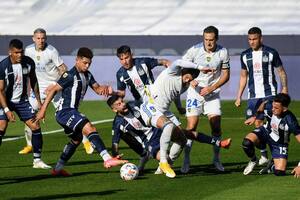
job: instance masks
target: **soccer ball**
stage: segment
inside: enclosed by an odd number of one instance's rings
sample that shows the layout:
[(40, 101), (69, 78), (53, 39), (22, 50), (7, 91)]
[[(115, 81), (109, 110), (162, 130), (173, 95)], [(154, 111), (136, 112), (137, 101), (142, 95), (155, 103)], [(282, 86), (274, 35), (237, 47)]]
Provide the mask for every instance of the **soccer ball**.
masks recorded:
[(137, 178), (139, 173), (138, 167), (135, 164), (131, 163), (127, 163), (123, 165), (120, 169), (120, 177), (124, 180), (129, 181), (127, 180), (132, 180)]

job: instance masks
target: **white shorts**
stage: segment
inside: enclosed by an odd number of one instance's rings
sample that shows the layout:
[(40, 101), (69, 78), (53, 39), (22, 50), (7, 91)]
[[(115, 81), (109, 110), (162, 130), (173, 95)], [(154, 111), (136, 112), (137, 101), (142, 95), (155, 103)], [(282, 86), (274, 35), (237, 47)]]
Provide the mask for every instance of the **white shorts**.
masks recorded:
[[(30, 105), (31, 103), (32, 108), (36, 111), (38, 111), (38, 105), (37, 100), (35, 96), (34, 92), (31, 91), (30, 93), (29, 100), (28, 98)], [(52, 103), (55, 109), (55, 111), (58, 107), (60, 103), (60, 101), (59, 101), (61, 97), (61, 92), (58, 92), (54, 97), (52, 100)], [(40, 93), (41, 102), (43, 103), (46, 98), (46, 96), (43, 92), (41, 95)]]
[(214, 93), (204, 97), (199, 94), (200, 90), (201, 89), (195, 90), (196, 89), (190, 87), (187, 92), (186, 107), (186, 115), (187, 117), (194, 116), (200, 116), (201, 114), (208, 115), (221, 115), (221, 105), (219, 93)]
[(181, 125), (181, 124), (174, 114), (172, 112), (168, 111), (166, 111), (163, 113), (156, 108), (154, 104), (147, 102), (143, 102), (140, 107), (140, 111), (142, 118), (145, 122), (147, 126), (152, 126), (158, 128), (157, 126), (157, 122), (159, 118), (159, 117), (164, 116), (168, 118), (171, 121), (177, 126)]

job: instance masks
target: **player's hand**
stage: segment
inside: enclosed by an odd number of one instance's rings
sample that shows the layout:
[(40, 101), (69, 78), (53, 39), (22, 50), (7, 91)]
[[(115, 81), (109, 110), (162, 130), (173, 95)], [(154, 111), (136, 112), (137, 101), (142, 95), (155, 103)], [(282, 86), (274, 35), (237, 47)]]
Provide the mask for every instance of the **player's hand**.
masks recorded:
[(45, 112), (41, 110), (39, 111), (38, 111), (34, 118), (33, 117), (32, 122), (38, 122), (42, 120), (43, 122), (45, 119)]
[(192, 86), (194, 88), (198, 86), (199, 82), (195, 80), (193, 80), (190, 82), (190, 86)]
[(10, 123), (11, 122), (15, 122), (16, 120), (14, 115), (12, 111), (8, 111), (7, 113), (6, 111), (6, 115)]
[(295, 179), (296, 178), (300, 178), (300, 166), (298, 166), (294, 168), (291, 173), (294, 174)]
[(245, 120), (244, 124), (246, 125), (250, 125), (254, 124), (254, 123), (256, 119), (256, 118), (257, 117), (253, 116), (251, 117), (246, 120)]
[(106, 96), (106, 98), (109, 94), (109, 86), (105, 85), (101, 86), (99, 86), (98, 93), (100, 95)]
[(242, 106), (241, 105), (241, 98), (237, 98), (235, 102), (235, 106), (238, 107)]
[(213, 90), (212, 86), (208, 86), (206, 87), (205, 87), (200, 90), (200, 94), (201, 96), (205, 96), (211, 93)]

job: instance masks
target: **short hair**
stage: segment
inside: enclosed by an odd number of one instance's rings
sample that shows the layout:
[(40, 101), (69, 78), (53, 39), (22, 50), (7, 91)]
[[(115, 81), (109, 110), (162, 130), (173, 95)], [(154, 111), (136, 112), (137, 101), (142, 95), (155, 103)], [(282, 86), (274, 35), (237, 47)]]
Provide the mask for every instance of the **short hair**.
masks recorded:
[(288, 107), (291, 101), (291, 99), (289, 95), (284, 93), (278, 93), (274, 98), (274, 100), (272, 101), (279, 103), (281, 103), (282, 106), (287, 107)]
[(12, 39), (9, 43), (9, 49), (15, 48), (18, 49), (23, 49), (23, 44), (21, 40), (17, 39)]
[(119, 58), (121, 54), (124, 54), (131, 53), (131, 48), (130, 47), (126, 45), (124, 45), (120, 46), (117, 50), (117, 55)]
[(85, 47), (81, 47), (81, 49), (80, 47), (77, 53), (77, 57), (85, 57), (91, 59), (93, 58), (93, 53), (89, 48)]
[(111, 108), (112, 108), (112, 106), (120, 97), (121, 96), (115, 94), (113, 95), (110, 97), (109, 97), (107, 101), (107, 105)]
[(219, 33), (218, 29), (214, 26), (209, 26), (207, 27), (203, 30), (203, 34), (206, 33), (214, 33), (215, 35), (215, 37), (218, 41)]
[(46, 30), (42, 28), (38, 28), (34, 30), (34, 34), (38, 33), (42, 33), (46, 35)]
[(248, 34), (257, 34), (262, 35), (262, 32), (260, 28), (258, 27), (253, 27), (248, 30)]
[(199, 74), (200, 72), (198, 69), (190, 68), (182, 68), (181, 72), (182, 76), (186, 74), (190, 74), (194, 80)]

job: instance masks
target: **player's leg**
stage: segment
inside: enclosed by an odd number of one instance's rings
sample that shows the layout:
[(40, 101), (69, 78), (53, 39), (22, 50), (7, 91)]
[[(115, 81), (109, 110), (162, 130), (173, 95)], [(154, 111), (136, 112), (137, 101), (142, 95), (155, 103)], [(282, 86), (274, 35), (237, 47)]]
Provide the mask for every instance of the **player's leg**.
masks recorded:
[[(2, 141), (5, 134), (5, 133), (7, 126), (8, 125), (6, 116), (3, 115), (5, 115), (4, 112), (4, 110), (2, 115), (0, 115), (0, 146), (2, 145)], [(0, 109), (2, 109), (1, 107)]]
[[(203, 104), (204, 98), (198, 94), (200, 92), (196, 92), (193, 88), (189, 88), (187, 92), (186, 107), (187, 125), (186, 130), (195, 131), (197, 130), (198, 123), (199, 121), (199, 117), (203, 111)], [(183, 164), (181, 168), (181, 172), (184, 173), (188, 173), (188, 172), (190, 168), (190, 154), (193, 142), (193, 140), (189, 139), (188, 139), (184, 149), (184, 155)]]
[[(32, 142), (31, 144), (32, 136), (32, 132), (30, 128), (25, 124), (24, 127), (24, 133), (26, 141), (26, 145), (23, 149), (19, 151), (19, 154), (27, 154), (32, 152)], [(38, 110), (38, 103), (33, 92), (31, 90), (31, 93), (28, 99), (29, 99), (29, 102), (32, 107), (33, 110), (36, 111)]]
[[(257, 99), (250, 99), (247, 101), (246, 118), (247, 119), (255, 115), (256, 117), (255, 124), (255, 128), (258, 128), (263, 125), (264, 121), (264, 113), (261, 113), (257, 114), (257, 110), (260, 105), (265, 99), (263, 98), (259, 98)], [(259, 165), (263, 165), (268, 163), (268, 158), (267, 145), (264, 143), (260, 143), (260, 144), (256, 146), (260, 151), (261, 152), (261, 156), (258, 162)], [(272, 109), (272, 105), (273, 104), (269, 103), (266, 106), (269, 110)]]
[(274, 174), (277, 176), (282, 176), (286, 175), (286, 170), (288, 154), (288, 145), (286, 144), (273, 144), (273, 142), (271, 146), (270, 144), (271, 150), (271, 151), (274, 163)]

